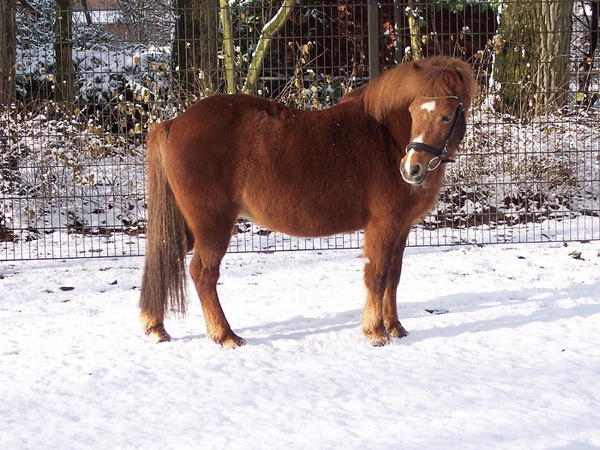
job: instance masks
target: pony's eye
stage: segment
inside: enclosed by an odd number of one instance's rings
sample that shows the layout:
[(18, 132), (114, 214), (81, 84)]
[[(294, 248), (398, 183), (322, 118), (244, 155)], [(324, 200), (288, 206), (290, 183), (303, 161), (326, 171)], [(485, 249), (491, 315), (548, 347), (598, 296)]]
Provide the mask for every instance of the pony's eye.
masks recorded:
[(446, 123), (449, 123), (451, 121), (451, 117), (447, 115), (443, 115), (442, 117), (442, 121)]

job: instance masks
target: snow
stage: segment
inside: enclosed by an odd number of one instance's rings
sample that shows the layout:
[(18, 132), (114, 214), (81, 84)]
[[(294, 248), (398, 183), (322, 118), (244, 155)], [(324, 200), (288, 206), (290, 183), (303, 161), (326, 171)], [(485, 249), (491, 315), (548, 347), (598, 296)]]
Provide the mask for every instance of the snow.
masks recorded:
[(359, 250), (343, 250), (226, 254), (219, 287), (222, 303), (233, 329), (248, 340), (246, 347), (225, 351), (206, 338), (201, 308), (193, 292), (188, 318), (170, 318), (165, 324), (173, 339), (170, 343), (152, 344), (140, 333), (137, 304), (143, 259), (138, 257), (3, 262), (0, 266), (0, 418), (0, 449), (70, 448), (221, 449), (409, 448), (414, 449), (584, 449), (600, 447), (600, 350), (597, 343), (600, 326), (600, 241), (566, 243), (473, 245), (408, 248), (399, 293), (399, 315), (410, 336), (379, 349), (369, 345), (360, 332), (360, 316), (365, 294), (362, 282), (362, 259)]
[[(450, 182), (437, 211), (427, 220), (441, 228), (416, 227), (409, 239), (411, 244), (444, 246), (408, 248), (399, 293), (399, 314), (410, 335), (383, 348), (371, 348), (360, 332), (360, 317), (364, 296), (360, 250), (271, 251), (361, 245), (361, 233), (322, 240), (295, 240), (259, 229), (237, 235), (223, 264), (220, 294), (228, 320), (249, 345), (232, 351), (223, 350), (206, 338), (201, 308), (193, 292), (189, 317), (169, 319), (166, 325), (174, 341), (155, 346), (143, 336), (136, 318), (143, 258), (115, 256), (144, 253), (144, 237), (105, 232), (127, 228), (144, 219), (143, 183), (143, 149), (125, 138), (113, 144), (91, 118), (87, 128), (38, 116), (18, 127), (13, 150), (20, 165), (20, 179), (4, 187), (13, 196), (2, 202), (3, 219), (16, 230), (17, 242), (0, 243), (0, 449), (142, 449), (308, 449), (325, 448), (364, 449), (583, 449), (600, 448), (600, 346), (600, 221), (598, 217), (599, 181), (597, 112), (575, 110), (568, 120), (550, 117), (526, 125), (492, 115), (485, 105), (473, 111), (465, 152), (449, 172)], [(125, 49), (83, 38), (89, 45), (74, 52), (80, 98), (104, 104), (130, 91), (133, 96), (123, 113), (130, 118), (155, 98), (167, 98), (169, 47), (133, 44)], [(19, 89), (23, 91), (46, 79), (54, 58), (53, 46), (27, 36), (18, 53)], [(66, 195), (50, 205), (29, 194), (48, 188)], [(54, 258), (92, 255), (87, 259), (15, 261), (22, 258)], [(444, 220), (456, 213), (460, 227), (443, 228)], [(92, 235), (66, 234), (78, 224)], [(536, 222), (526, 221), (528, 214), (541, 216)], [(497, 167), (504, 167), (502, 180), (498, 180)], [(252, 249), (268, 253), (236, 253)], [(174, 112), (164, 104), (166, 117)]]

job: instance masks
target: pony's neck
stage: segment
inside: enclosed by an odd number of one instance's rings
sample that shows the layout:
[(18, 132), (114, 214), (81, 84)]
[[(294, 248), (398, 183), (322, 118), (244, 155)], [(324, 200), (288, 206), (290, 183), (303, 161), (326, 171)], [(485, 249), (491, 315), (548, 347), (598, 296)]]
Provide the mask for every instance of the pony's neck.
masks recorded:
[(401, 110), (389, 115), (386, 119), (384, 125), (390, 137), (390, 146), (398, 159), (398, 164), (400, 163), (400, 159), (405, 156), (405, 150), (410, 140), (411, 126), (411, 119), (408, 110)]

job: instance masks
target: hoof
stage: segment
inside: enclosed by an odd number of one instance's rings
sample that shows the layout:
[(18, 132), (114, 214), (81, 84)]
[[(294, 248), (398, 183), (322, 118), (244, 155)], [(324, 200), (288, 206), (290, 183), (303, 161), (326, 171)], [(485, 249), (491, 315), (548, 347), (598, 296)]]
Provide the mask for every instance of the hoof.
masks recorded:
[(374, 332), (370, 332), (364, 331), (363, 332), (368, 341), (375, 347), (382, 347), (390, 343), (390, 336), (385, 329), (381, 327), (382, 328)]
[(390, 343), (390, 339), (386, 338), (385, 339), (377, 340), (371, 340), (371, 345), (373, 345), (373, 347), (384, 347)]
[(221, 347), (225, 349), (234, 349), (238, 347), (244, 346), (246, 343), (244, 339), (240, 337), (236, 336), (235, 337), (226, 339), (220, 343)]
[(397, 324), (393, 326), (388, 328), (388, 332), (391, 337), (396, 338), (401, 338), (405, 337), (409, 334), (408, 333), (403, 326), (399, 323), (397, 323)]
[(234, 349), (238, 347), (244, 346), (246, 343), (244, 339), (238, 336), (231, 331), (228, 335), (221, 339), (213, 338), (213, 340), (223, 348), (226, 349)]
[(162, 324), (146, 329), (146, 334), (154, 343), (169, 342), (171, 339), (170, 335), (166, 331), (163, 324)]

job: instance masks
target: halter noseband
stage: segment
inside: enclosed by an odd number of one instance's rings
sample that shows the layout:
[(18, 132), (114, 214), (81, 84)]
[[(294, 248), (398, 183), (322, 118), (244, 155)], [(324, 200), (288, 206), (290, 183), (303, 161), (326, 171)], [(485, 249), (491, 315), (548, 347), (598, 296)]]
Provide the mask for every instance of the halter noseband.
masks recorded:
[(445, 157), (445, 156), (448, 151), (449, 144), (462, 118), (462, 124), (458, 141), (460, 142), (463, 138), (466, 132), (466, 121), (464, 108), (461, 99), (458, 97), (453, 96), (446, 98), (456, 99), (459, 103), (456, 109), (453, 124), (442, 149), (437, 148), (420, 142), (410, 142), (406, 147), (407, 154), (411, 150), (420, 151), (424, 151), (434, 155), (434, 157), (429, 161), (427, 169), (430, 172), (435, 170), (443, 163), (451, 163), (456, 161)]

